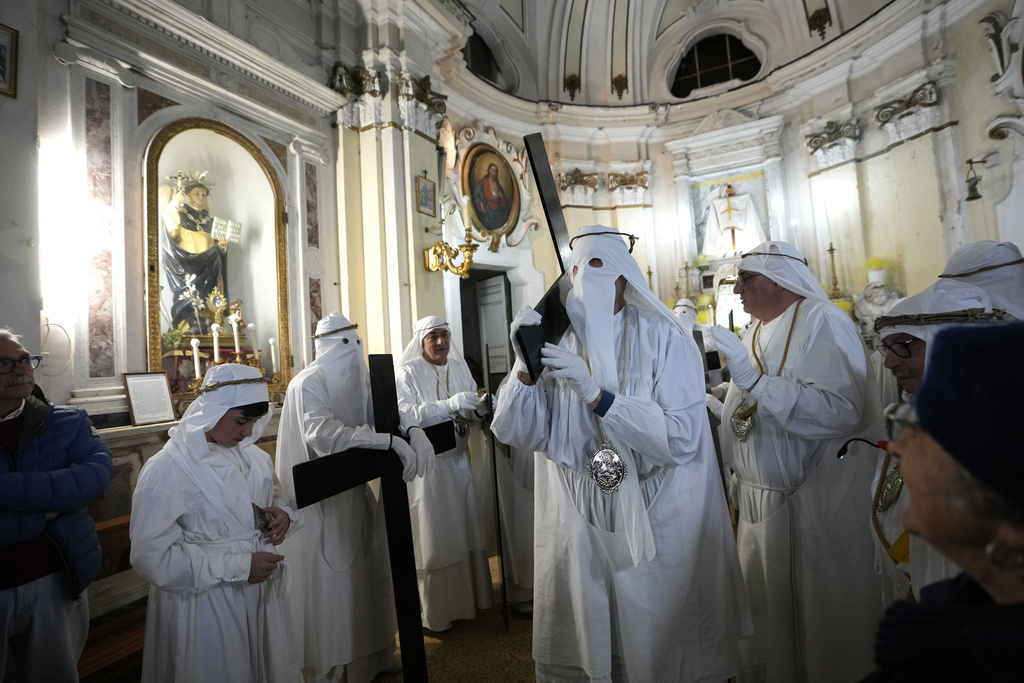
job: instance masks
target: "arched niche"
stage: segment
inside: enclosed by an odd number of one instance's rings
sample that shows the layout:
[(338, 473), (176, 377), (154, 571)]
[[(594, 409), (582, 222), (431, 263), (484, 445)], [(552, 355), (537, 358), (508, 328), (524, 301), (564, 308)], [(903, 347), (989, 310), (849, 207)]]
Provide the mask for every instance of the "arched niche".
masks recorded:
[[(167, 371), (179, 413), (195, 395), (194, 356), (199, 356), (200, 378), (215, 362), (240, 362), (261, 367), (270, 382), (270, 396), (280, 399), (291, 376), (288, 312), (287, 247), (285, 220), (285, 197), (281, 183), (261, 149), (240, 132), (218, 121), (192, 118), (177, 121), (160, 130), (149, 145), (145, 161), (145, 210), (146, 222), (148, 367), (152, 371)], [(194, 200), (184, 191), (199, 178), (208, 189), (207, 212), (183, 217), (181, 206)], [(241, 319), (237, 347), (230, 319), (232, 301), (241, 300)], [(236, 238), (216, 240), (209, 234), (226, 228), (230, 234), (235, 223), (241, 225)], [(218, 351), (214, 352), (212, 324), (219, 324)], [(199, 340), (197, 354), (193, 354), (192, 338)], [(187, 286), (191, 275), (194, 292)], [(174, 330), (182, 333), (178, 342)]]

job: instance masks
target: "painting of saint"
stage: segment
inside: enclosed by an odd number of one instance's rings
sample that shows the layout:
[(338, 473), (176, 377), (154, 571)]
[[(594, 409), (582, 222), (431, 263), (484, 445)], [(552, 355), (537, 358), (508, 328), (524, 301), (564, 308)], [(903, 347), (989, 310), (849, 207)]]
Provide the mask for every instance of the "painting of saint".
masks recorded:
[(518, 218), (519, 199), (516, 180), (506, 160), (494, 148), (480, 144), (472, 147), (467, 154), (463, 172), (463, 193), (470, 195), (474, 224), (485, 233), (506, 233), (514, 227)]

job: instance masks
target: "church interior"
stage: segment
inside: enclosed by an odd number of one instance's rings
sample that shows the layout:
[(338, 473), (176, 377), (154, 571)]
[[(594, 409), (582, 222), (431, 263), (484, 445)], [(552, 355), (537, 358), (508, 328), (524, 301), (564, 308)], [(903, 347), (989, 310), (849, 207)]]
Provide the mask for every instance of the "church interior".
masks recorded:
[[(115, 456), (110, 491), (91, 509), (104, 543), (104, 574), (89, 589), (94, 624), (145, 597), (147, 587), (128, 564), (127, 531), (132, 491), (144, 461), (158, 451), (209, 367), (226, 360), (258, 366), (271, 378), (271, 395), (280, 402), (291, 377), (312, 361), (316, 321), (337, 310), (357, 324), (367, 354), (401, 354), (416, 320), (434, 314), (449, 322), (453, 341), (477, 368), (481, 386), (495, 387), (512, 367), (507, 326), (518, 309), (536, 303), (560, 274), (559, 259), (523, 136), (541, 134), (569, 234), (586, 225), (602, 224), (640, 237), (632, 251), (657, 298), (670, 307), (684, 296), (697, 304), (699, 323), (741, 326), (748, 320), (732, 291), (741, 252), (769, 238), (794, 244), (831, 298), (858, 320), (869, 318), (873, 304), (917, 293), (934, 281), (954, 248), (977, 239), (1024, 243), (1024, 63), (1024, 0), (50, 0), (0, 3), (0, 159), (2, 324), (22, 336), (25, 347), (44, 356), (35, 379), (50, 401), (84, 408)], [(174, 230), (191, 181), (201, 180), (216, 247), (182, 243)], [(168, 380), (171, 406), (151, 405), (153, 375)], [(259, 445), (274, 454), (273, 425)]]

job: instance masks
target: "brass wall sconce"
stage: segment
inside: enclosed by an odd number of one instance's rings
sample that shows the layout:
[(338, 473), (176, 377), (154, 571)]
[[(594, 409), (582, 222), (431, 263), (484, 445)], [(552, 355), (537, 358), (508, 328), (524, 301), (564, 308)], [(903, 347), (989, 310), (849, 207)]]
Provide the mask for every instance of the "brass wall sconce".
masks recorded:
[[(479, 245), (469, 242), (458, 245), (457, 249), (440, 240), (424, 251), (426, 269), (431, 272), (446, 271), (464, 278), (468, 278), (470, 269), (473, 263), (473, 255)], [(454, 262), (461, 252), (464, 261), (457, 267)]]
[(969, 168), (966, 175), (967, 192), (966, 201), (974, 201), (983, 198), (978, 189), (982, 176), (978, 175), (974, 168), (974, 164), (979, 164), (984, 165), (984, 160), (974, 160), (968, 159)]

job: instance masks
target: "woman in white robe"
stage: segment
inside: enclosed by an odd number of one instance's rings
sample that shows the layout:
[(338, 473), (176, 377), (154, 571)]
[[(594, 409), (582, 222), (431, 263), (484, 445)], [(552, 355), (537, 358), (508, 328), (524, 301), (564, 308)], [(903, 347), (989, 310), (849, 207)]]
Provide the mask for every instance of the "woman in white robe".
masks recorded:
[[(597, 386), (613, 399), (600, 421), (606, 438), (626, 462), (626, 475), (616, 490), (605, 493), (587, 471), (588, 461), (598, 447), (597, 412), (587, 405), (567, 379), (554, 379), (549, 367), (533, 386), (524, 383), (520, 359), (498, 397), (492, 430), (504, 442), (521, 449), (541, 451), (536, 460), (534, 655), (538, 681), (725, 681), (737, 671), (737, 635), (749, 632), (750, 624), (736, 551), (706, 411), (700, 352), (669, 309), (655, 299), (618, 233), (602, 226), (587, 226), (573, 249), (574, 279), (567, 306), (572, 326), (557, 347), (577, 357), (588, 354)], [(614, 315), (612, 282), (619, 274), (625, 277), (624, 308)]]
[[(271, 410), (257, 418), (235, 409), (269, 401), (265, 380), (256, 368), (225, 363), (208, 371), (199, 397), (189, 406), (164, 448), (144, 464), (134, 495), (130, 528), (132, 566), (140, 576), (152, 585), (148, 604), (142, 680), (181, 683), (286, 683), (299, 680), (298, 657), (292, 634), (283, 557), (274, 548), (295, 525), (297, 514), (290, 502), (275, 494), (276, 477), (268, 454), (254, 445), (270, 421)], [(254, 506), (262, 512), (258, 520)]]

